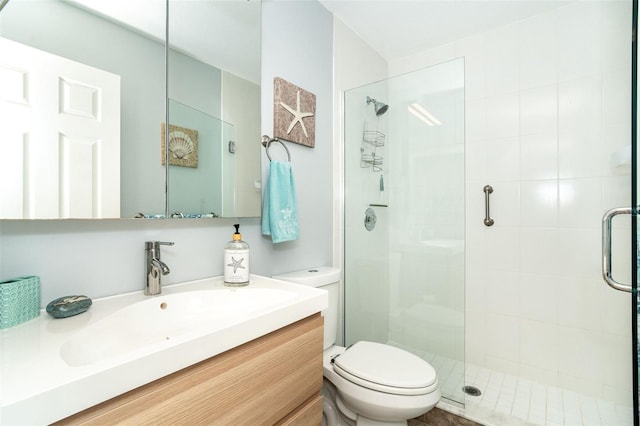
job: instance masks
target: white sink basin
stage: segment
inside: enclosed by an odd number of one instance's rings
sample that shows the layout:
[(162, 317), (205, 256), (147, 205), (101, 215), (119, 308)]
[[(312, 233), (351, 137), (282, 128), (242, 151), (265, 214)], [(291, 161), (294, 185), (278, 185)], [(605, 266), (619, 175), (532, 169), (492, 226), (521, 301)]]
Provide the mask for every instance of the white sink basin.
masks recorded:
[(257, 288), (249, 286), (240, 288), (219, 288), (208, 290), (189, 291), (157, 296), (127, 306), (88, 326), (65, 342), (61, 348), (62, 359), (70, 366), (81, 366), (116, 356), (127, 355), (134, 351), (174, 339), (185, 339), (191, 336), (221, 329), (251, 316), (258, 312), (271, 309), (295, 298), (294, 292), (271, 288)]
[(0, 330), (0, 373), (2, 385), (0, 395), (0, 424), (22, 425), (49, 424), (162, 377), (238, 346), (321, 311), (327, 308), (327, 295), (323, 290), (253, 275), (249, 286), (237, 288), (224, 287), (221, 277), (165, 286), (160, 296), (145, 296), (142, 291), (97, 299), (86, 313), (65, 319), (53, 319), (44, 312), (36, 319), (11, 328)]

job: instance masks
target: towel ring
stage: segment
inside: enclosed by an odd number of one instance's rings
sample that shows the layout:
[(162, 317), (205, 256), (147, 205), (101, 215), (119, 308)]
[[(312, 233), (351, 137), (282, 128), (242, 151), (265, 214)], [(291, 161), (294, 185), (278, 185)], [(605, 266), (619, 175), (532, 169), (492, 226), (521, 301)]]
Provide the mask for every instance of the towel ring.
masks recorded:
[(266, 153), (268, 158), (270, 161), (272, 160), (269, 153), (269, 148), (271, 144), (271, 143), (276, 142), (280, 143), (285, 150), (287, 154), (288, 162), (291, 162), (291, 156), (289, 151), (286, 145), (280, 140), (276, 138), (271, 138), (267, 135), (263, 135), (262, 138), (262, 144), (265, 148)]

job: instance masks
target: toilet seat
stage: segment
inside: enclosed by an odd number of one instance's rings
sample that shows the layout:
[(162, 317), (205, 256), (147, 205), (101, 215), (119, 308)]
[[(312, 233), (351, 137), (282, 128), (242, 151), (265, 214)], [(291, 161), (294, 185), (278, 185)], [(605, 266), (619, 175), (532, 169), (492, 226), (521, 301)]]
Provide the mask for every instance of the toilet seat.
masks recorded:
[(410, 353), (395, 347), (379, 343), (364, 341), (359, 341), (349, 348), (339, 356), (335, 357), (332, 362), (334, 371), (345, 379), (360, 386), (373, 390), (396, 395), (422, 395), (430, 393), (437, 389), (438, 384), (435, 370), (424, 360)]

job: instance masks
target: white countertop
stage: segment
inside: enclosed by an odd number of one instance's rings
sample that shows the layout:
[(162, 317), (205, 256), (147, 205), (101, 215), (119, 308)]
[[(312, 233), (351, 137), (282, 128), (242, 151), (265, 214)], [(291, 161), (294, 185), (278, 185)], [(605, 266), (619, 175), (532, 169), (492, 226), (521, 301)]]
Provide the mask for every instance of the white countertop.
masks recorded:
[[(54, 319), (43, 310), (38, 318), (11, 328), (0, 330), (0, 425), (26, 425), (49, 424), (140, 386), (269, 333), (327, 308), (328, 300), (326, 291), (259, 276), (252, 275), (249, 287), (224, 287), (222, 278), (218, 277), (165, 286), (160, 296), (145, 296), (142, 291), (97, 299), (86, 313), (63, 319)], [(295, 293), (289, 300), (274, 302), (265, 301), (260, 309), (236, 316), (230, 321), (213, 320), (182, 336), (151, 344), (125, 353), (96, 360), (86, 365), (70, 366), (60, 354), (64, 344), (96, 324), (124, 307), (153, 298), (162, 304), (162, 298), (177, 293), (206, 290), (237, 292), (234, 298), (251, 288), (275, 289)], [(147, 326), (153, 329), (154, 323)]]

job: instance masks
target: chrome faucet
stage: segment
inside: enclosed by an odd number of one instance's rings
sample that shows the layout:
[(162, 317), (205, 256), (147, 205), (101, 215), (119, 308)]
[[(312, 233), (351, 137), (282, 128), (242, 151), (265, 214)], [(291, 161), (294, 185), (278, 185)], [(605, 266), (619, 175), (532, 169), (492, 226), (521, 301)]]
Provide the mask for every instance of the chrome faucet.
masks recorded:
[(174, 242), (145, 241), (146, 263), (146, 283), (144, 291), (144, 295), (156, 295), (161, 293), (161, 276), (169, 274), (170, 270), (166, 264), (160, 260), (160, 245), (174, 245)]

